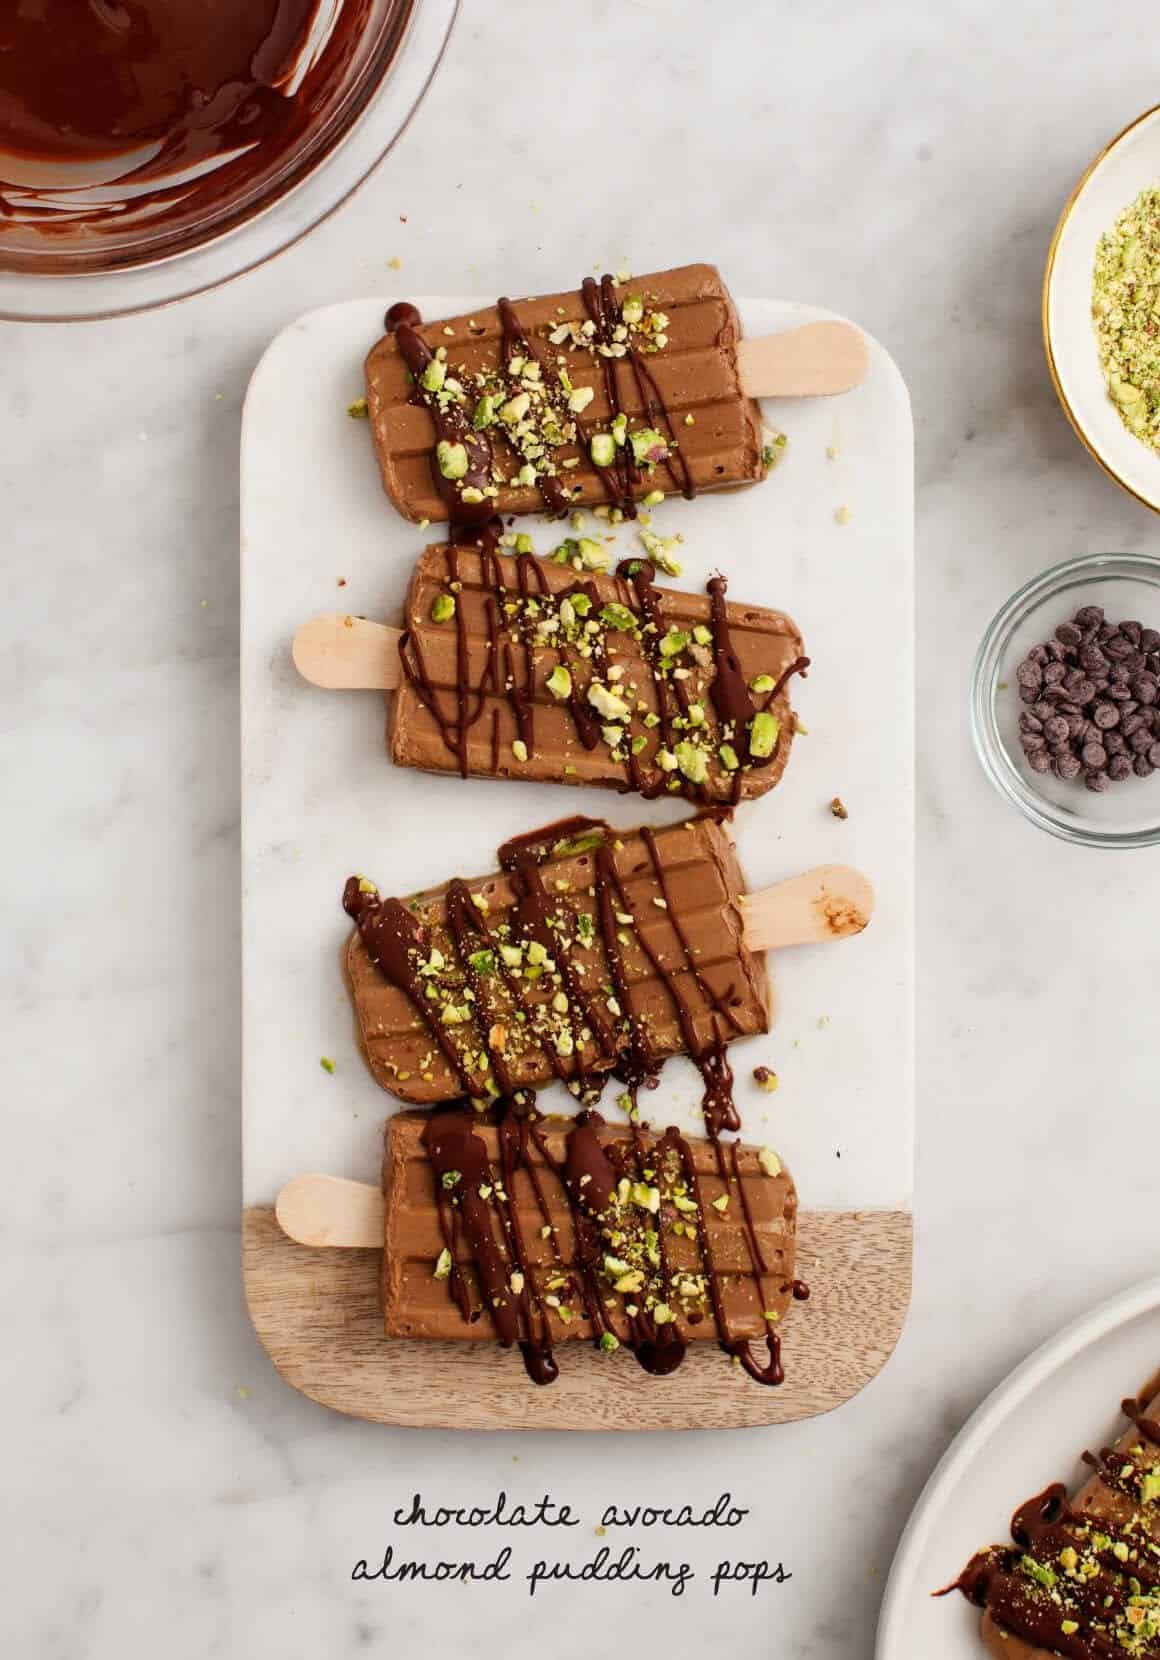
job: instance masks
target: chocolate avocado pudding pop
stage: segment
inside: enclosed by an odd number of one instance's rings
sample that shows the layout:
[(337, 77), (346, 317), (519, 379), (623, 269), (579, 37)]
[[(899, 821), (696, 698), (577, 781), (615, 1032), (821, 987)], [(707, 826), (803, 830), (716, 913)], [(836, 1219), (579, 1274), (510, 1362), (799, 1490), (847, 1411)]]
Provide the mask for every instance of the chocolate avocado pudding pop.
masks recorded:
[(788, 688), (810, 666), (795, 624), (781, 612), (728, 600), (724, 577), (713, 577), (703, 597), (658, 586), (651, 561), (632, 557), (609, 574), (606, 549), (597, 541), (567, 539), (554, 560), (478, 547), (433, 546), (421, 556), (409, 586), (403, 635), (364, 620), (335, 614), (316, 618), (295, 637), (294, 658), (305, 677), (329, 686), (394, 686), (389, 732), (393, 761), (425, 770), (610, 787), (651, 798), (674, 793), (704, 804), (731, 804), (763, 794), (779, 781), (789, 760), (796, 724)]
[(514, 303), (505, 298), (468, 316), (421, 324), (413, 306), (391, 307), (385, 337), (371, 350), (366, 366), (368, 406), (384, 487), (400, 513), (416, 522), (449, 520), (456, 527), (479, 525), (492, 515), (544, 511), (561, 514), (573, 506), (603, 503), (631, 517), (639, 500), (759, 480), (767, 469), (759, 405), (745, 392), (738, 354), (740, 326), (732, 300), (713, 266), (692, 265), (619, 282), (609, 275), (585, 278), (579, 289)]
[(741, 898), (745, 887), (732, 845), (722, 825), (703, 817), (666, 829), (615, 833), (598, 820), (574, 819), (505, 845), (495, 877), (451, 884), (406, 900), (384, 899), (366, 877), (349, 879), (343, 905), (358, 927), (347, 952), (347, 967), (363, 1046), (376, 1081), (404, 1101), (426, 1105), (467, 1096), (485, 1103), (559, 1079), (583, 1100), (593, 1100), (611, 1072), (627, 1085), (621, 1103), (634, 1112), (637, 1090), (655, 1081), (667, 1056), (688, 1053), (705, 1077), (705, 1115), (712, 1131), (739, 1128), (725, 1048), (731, 1038), (766, 1032), (770, 1019), (764, 960), (745, 945)]
[[(728, 603), (724, 578), (713, 578), (706, 598), (659, 588), (650, 561), (629, 558), (611, 576), (584, 567), (584, 553), (567, 554), (560, 564), (523, 554), (506, 560), (491, 552), (437, 546), (424, 553), (410, 585), (401, 653), (403, 680), (392, 709), (391, 752), (396, 763), (433, 770), (604, 785), (652, 797), (670, 793), (723, 803), (760, 795), (779, 782), (795, 735), (787, 683), (808, 668), (794, 624), (780, 612)], [(593, 542), (593, 560), (605, 551)]]
[(1013, 1546), (995, 1546), (976, 1555), (950, 1590), (958, 1589), (983, 1610), (982, 1635), (987, 1652), (1004, 1660), (1049, 1660), (1056, 1655), (1072, 1660), (1156, 1660), (1160, 1655), (1160, 1395), (1145, 1406), (1128, 1399), (1121, 1408), (1131, 1424), (1112, 1447), (1083, 1457), (1094, 1473), (1072, 1503), (1063, 1484), (1055, 1484), (1019, 1508), (1011, 1523)]
[(679, 1367), (689, 1342), (716, 1340), (758, 1380), (775, 1385), (782, 1378), (778, 1330), (792, 1299), (805, 1289), (793, 1279), (797, 1198), (791, 1177), (772, 1150), (731, 1143), (723, 1164), (709, 1141), (606, 1124), (593, 1112), (567, 1124), (517, 1108), (495, 1122), (483, 1120), (466, 1104), (427, 1115), (400, 1114), (387, 1124), (383, 1175), (386, 1215), (381, 1286), (385, 1328), (390, 1337), (519, 1344), (532, 1380), (547, 1384), (556, 1378), (555, 1344), (583, 1337), (608, 1354), (626, 1346), (650, 1374), (665, 1375)]

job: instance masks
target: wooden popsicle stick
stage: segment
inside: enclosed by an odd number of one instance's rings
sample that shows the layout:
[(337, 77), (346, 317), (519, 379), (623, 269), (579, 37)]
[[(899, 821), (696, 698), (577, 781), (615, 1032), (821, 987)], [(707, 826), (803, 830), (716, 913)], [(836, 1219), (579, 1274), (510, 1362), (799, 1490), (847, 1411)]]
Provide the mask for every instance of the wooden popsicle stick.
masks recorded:
[(275, 1204), (275, 1213), (283, 1232), (297, 1243), (314, 1248), (379, 1248), (383, 1244), (385, 1225), (384, 1197), (378, 1188), (352, 1180), (321, 1174), (304, 1174), (293, 1178), (282, 1187)]
[(745, 944), (750, 950), (758, 951), (843, 938), (863, 932), (874, 910), (874, 893), (871, 881), (855, 868), (841, 865), (824, 865), (810, 869), (782, 883), (741, 898)]
[(384, 1231), (384, 1200), (377, 1188), (353, 1180), (321, 1174), (304, 1174), (291, 1179), (279, 1192), (275, 1206), (277, 1218), (284, 1232), (299, 1243), (313, 1247), (358, 1248), (381, 1245)]
[(738, 345), (738, 363), (744, 392), (751, 397), (782, 397), (827, 396), (845, 392), (860, 384), (869, 369), (869, 352), (865, 336), (851, 324), (838, 321), (819, 321), (757, 339), (742, 339)]
[(398, 649), (401, 630), (345, 613), (325, 613), (312, 618), (297, 630), (292, 645), (292, 657), (298, 671), (307, 681), (322, 688), (344, 690), (392, 690), (398, 687), (402, 675)]
[[(755, 951), (842, 938), (861, 932), (869, 922), (875, 902), (870, 880), (852, 867), (829, 865), (815, 868), (785, 882), (742, 899), (745, 945)], [(383, 1242), (384, 1206), (380, 1190), (363, 1183), (322, 1174), (306, 1174), (290, 1179), (277, 1196), (275, 1211), (283, 1232), (298, 1243), (316, 1248), (377, 1248)]]

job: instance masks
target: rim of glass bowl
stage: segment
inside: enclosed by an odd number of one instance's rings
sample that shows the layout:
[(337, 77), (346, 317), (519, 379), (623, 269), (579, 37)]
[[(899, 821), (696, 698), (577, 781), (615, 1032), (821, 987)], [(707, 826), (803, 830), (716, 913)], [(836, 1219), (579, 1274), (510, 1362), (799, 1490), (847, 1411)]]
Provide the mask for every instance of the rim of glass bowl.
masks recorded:
[(224, 230), (193, 249), (124, 269), (81, 274), (14, 273), (0, 268), (0, 319), (15, 322), (74, 322), (116, 317), (161, 307), (212, 289), (259, 267), (306, 236), (348, 200), (392, 150), (420, 106), (443, 59), (461, 6), (461, 0), (415, 0), (402, 40), (381, 81), (349, 127), (307, 173), (236, 228)]
[(1153, 582), (1160, 590), (1160, 558), (1148, 554), (1102, 553), (1081, 556), (1055, 565), (1021, 586), (999, 611), (983, 635), (972, 670), (970, 694), (971, 731), (977, 755), (991, 784), (1036, 826), (1065, 841), (1083, 846), (1126, 849), (1160, 844), (1160, 823), (1151, 829), (1124, 831), (1088, 827), (1059, 814), (1033, 790), (1009, 757), (1000, 737), (994, 710), (997, 672), (1011, 634), (1041, 602), (1100, 575), (1134, 577)]

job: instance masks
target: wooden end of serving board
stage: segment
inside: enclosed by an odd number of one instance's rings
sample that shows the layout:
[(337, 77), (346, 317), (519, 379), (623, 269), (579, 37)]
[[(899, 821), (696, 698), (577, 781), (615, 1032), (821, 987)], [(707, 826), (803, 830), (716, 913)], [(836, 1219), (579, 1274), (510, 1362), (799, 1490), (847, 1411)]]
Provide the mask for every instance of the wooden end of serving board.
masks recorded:
[(385, 1338), (379, 1301), (379, 1250), (310, 1250), (285, 1237), (271, 1207), (250, 1207), (243, 1212), (243, 1270), (249, 1312), (259, 1338), (282, 1377), (309, 1398), (345, 1414), (392, 1425), (420, 1428), (595, 1430), (651, 1430), (732, 1428), (795, 1421), (831, 1411), (857, 1394), (882, 1368), (898, 1340), (910, 1298), (913, 1224), (909, 1211), (802, 1212), (798, 1220), (798, 1272), (811, 1286), (810, 1300), (792, 1305), (782, 1333), (786, 1383), (776, 1390), (753, 1383), (712, 1344), (693, 1345), (680, 1371), (666, 1379), (645, 1378), (631, 1355), (602, 1356), (583, 1343), (561, 1348), (559, 1380), (541, 1389), (528, 1381), (519, 1354), (487, 1344), (441, 1344)]

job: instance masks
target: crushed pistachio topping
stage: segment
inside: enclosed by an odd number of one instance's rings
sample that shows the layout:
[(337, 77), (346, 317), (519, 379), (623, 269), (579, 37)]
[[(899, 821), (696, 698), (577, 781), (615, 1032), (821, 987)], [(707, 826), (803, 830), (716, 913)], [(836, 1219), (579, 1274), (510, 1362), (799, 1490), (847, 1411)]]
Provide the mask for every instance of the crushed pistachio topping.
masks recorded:
[(773, 469), (781, 459), (787, 445), (787, 436), (783, 433), (774, 434), (763, 446), (762, 453), (762, 464), (767, 473)]
[(1086, 1651), (1152, 1659), (1160, 1633), (1160, 1543), (1156, 1542), (1160, 1525), (1160, 1454), (1142, 1441), (1098, 1463), (1099, 1479), (1112, 1498), (1115, 1520), (1067, 1510), (1058, 1523), (1029, 1548), (996, 1548), (984, 1555), (1012, 1579), (1016, 1600), (1004, 1612), (1017, 1635), (1031, 1635), (1019, 1631), (1018, 1610), (1025, 1603), (1037, 1636), (1052, 1619), (1062, 1636), (1070, 1638), (1083, 1633)]
[(1150, 187), (1140, 193), (1098, 242), (1094, 265), (1092, 295), (1092, 313), (1100, 360), (1109, 396), (1127, 429), (1154, 449), (1160, 449), (1160, 188)]
[[(597, 468), (613, 467), (624, 449), (647, 479), (669, 457), (671, 440), (644, 419), (631, 430), (626, 415), (611, 418), (596, 431), (585, 430), (584, 416), (596, 399), (605, 359), (620, 359), (632, 351), (651, 356), (668, 347), (668, 317), (642, 295), (627, 293), (621, 301), (621, 315), (608, 340), (598, 339), (595, 325), (587, 318), (549, 323), (537, 334), (498, 351), (495, 366), (471, 371), (451, 355), (457, 348), (441, 343), (419, 376), (414, 393), (438, 416), (449, 416), (493, 442), (489, 482), (464, 485), (470, 459), (465, 445), (442, 440), (436, 447), (436, 463), (443, 478), (457, 484), (463, 501), (477, 503), (496, 496), (503, 487), (532, 488), (551, 479), (550, 493), (570, 495), (566, 473), (577, 466), (584, 448)], [(454, 330), (444, 326), (443, 333), (454, 342)]]
[(750, 725), (750, 751), (753, 756), (760, 758), (767, 758), (771, 756), (780, 731), (780, 723), (776, 717), (766, 711), (761, 711), (754, 716)]

